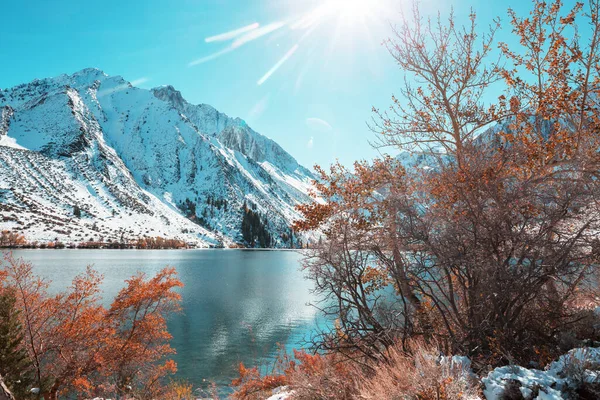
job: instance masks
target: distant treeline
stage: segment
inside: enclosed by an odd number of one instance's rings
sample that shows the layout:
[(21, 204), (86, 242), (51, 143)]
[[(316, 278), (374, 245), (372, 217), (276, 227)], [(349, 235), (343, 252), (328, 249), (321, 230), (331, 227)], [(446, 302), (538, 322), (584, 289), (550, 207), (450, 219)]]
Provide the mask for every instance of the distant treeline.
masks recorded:
[(0, 233), (0, 248), (49, 249), (62, 249), (67, 248), (90, 249), (182, 249), (196, 246), (193, 244), (187, 243), (182, 240), (157, 237), (146, 237), (134, 240), (124, 242), (112, 241), (89, 241), (77, 243), (65, 243), (58, 240), (46, 242), (28, 241), (24, 235), (6, 230)]

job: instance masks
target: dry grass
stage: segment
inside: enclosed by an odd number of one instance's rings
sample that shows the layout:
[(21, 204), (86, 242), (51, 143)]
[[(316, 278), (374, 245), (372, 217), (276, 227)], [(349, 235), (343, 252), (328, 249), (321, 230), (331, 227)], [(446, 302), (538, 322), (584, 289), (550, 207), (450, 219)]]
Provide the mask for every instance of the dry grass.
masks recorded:
[(440, 362), (440, 353), (435, 347), (427, 346), (417, 342), (412, 344), (411, 355), (396, 348), (389, 348), (389, 361), (376, 366), (374, 375), (361, 379), (359, 383), (359, 392), (356, 398), (361, 399), (395, 399), (436, 400), (465, 399), (474, 398), (480, 393), (476, 384), (458, 368), (453, 368), (449, 362), (444, 363)]
[(389, 348), (389, 358), (387, 362), (373, 363), (366, 367), (350, 362), (338, 355), (310, 355), (303, 352), (295, 352), (293, 359), (285, 354), (278, 361), (281, 372), (266, 376), (261, 376), (256, 369), (240, 368), (240, 378), (233, 382), (237, 389), (233, 397), (242, 400), (251, 400), (269, 397), (275, 387), (287, 385), (294, 393), (292, 398), (298, 400), (360, 400), (400, 399), (405, 400), (450, 400), (475, 398), (480, 393), (477, 383), (448, 362), (441, 362), (440, 351), (434, 346), (427, 346), (420, 342), (415, 342), (410, 345), (409, 352), (404, 352), (398, 347)]
[(293, 399), (307, 400), (334, 399), (338, 399), (343, 400), (356, 398), (358, 388), (357, 384), (363, 374), (362, 370), (355, 364), (342, 359), (338, 356), (330, 355), (326, 356), (318, 355), (310, 355), (303, 352), (295, 352), (295, 356), (299, 363), (289, 374), (288, 380), (290, 388), (294, 390)]

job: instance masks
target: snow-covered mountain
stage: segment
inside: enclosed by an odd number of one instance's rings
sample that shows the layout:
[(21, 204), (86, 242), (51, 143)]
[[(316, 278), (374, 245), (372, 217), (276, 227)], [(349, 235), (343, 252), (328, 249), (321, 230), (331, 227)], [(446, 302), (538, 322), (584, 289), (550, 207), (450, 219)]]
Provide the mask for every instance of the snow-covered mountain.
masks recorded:
[(19, 230), (30, 240), (78, 242), (90, 240), (117, 240), (142, 236), (160, 236), (195, 241), (204, 246), (220, 242), (242, 242), (242, 221), (247, 209), (259, 215), (275, 246), (289, 246), (289, 226), (297, 216), (294, 206), (310, 200), (307, 194), (313, 175), (276, 143), (254, 131), (240, 118), (231, 118), (208, 105), (191, 105), (171, 85), (148, 90), (136, 88), (119, 76), (109, 76), (97, 69), (85, 69), (74, 74), (39, 80), (0, 91), (0, 229)]

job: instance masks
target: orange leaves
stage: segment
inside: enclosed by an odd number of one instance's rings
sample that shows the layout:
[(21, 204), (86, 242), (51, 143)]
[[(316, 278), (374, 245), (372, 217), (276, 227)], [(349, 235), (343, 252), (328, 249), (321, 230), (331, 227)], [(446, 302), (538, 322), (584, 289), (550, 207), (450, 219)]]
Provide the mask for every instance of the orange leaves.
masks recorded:
[(136, 246), (139, 249), (177, 249), (184, 248), (188, 245), (182, 240), (171, 239), (167, 239), (160, 237), (146, 237), (138, 240), (137, 239)]
[(107, 347), (113, 350), (106, 357), (112, 365), (110, 373), (122, 378), (135, 374), (143, 365), (147, 369), (146, 373), (164, 375), (175, 369), (175, 364), (168, 364), (158, 367), (153, 365), (166, 355), (174, 353), (168, 342), (171, 338), (166, 325), (166, 317), (171, 313), (180, 311), (180, 294), (173, 290), (184, 285), (176, 277), (175, 268), (165, 268), (152, 278), (147, 280), (144, 274), (139, 274), (126, 281), (127, 286), (119, 292), (107, 313), (111, 328), (116, 333), (108, 340)]
[(317, 375), (323, 373), (325, 366), (326, 362), (325, 357), (319, 354), (314, 354), (312, 355), (304, 351), (294, 350), (294, 356), (299, 362), (298, 367), (297, 365), (298, 370), (305, 374), (312, 375)]
[(389, 272), (384, 269), (368, 266), (365, 270), (361, 278), (362, 283), (365, 285), (365, 292), (368, 294), (376, 292), (381, 289), (392, 283), (392, 281), (389, 276)]
[[(95, 387), (104, 387), (107, 380), (122, 385), (137, 385), (152, 393), (159, 393), (161, 377), (176, 372), (176, 365), (171, 359), (159, 365), (164, 356), (174, 352), (167, 342), (171, 339), (166, 326), (166, 319), (169, 314), (180, 310), (180, 295), (173, 290), (182, 286), (173, 268), (165, 268), (149, 280), (141, 273), (126, 281), (127, 285), (118, 295), (108, 311), (100, 303), (100, 286), (104, 277), (88, 266), (84, 274), (76, 276), (67, 290), (53, 297), (46, 293), (48, 283), (35, 275), (30, 264), (6, 255), (0, 275), (1, 290), (10, 289), (15, 291), (24, 329), (26, 346), (35, 367), (39, 387), (46, 387), (47, 393), (41, 393), (48, 398), (54, 398), (60, 393), (90, 393)], [(41, 383), (50, 381), (50, 388)]]
[[(516, 107), (511, 100), (510, 109), (513, 116), (513, 145), (521, 146), (530, 159), (536, 161), (527, 167), (539, 167), (572, 158), (586, 150), (583, 143), (596, 149), (599, 145), (596, 132), (598, 124), (598, 118), (594, 110), (598, 108), (598, 68), (600, 26), (595, 16), (600, 6), (596, 1), (589, 2), (585, 13), (583, 3), (577, 3), (568, 8), (558, 0), (550, 2), (535, 1), (533, 10), (528, 18), (521, 18), (510, 10), (512, 26), (521, 46), (510, 48), (504, 43), (501, 47), (503, 54), (515, 67), (511, 70), (504, 70), (503, 75), (509, 90), (518, 96), (524, 107)], [(560, 121), (562, 126), (553, 133), (545, 121)], [(583, 35), (578, 35), (577, 31), (584, 28), (589, 30)], [(521, 76), (524, 71), (528, 76)]]
[(261, 376), (257, 367), (251, 368), (246, 368), (243, 363), (240, 363), (238, 368), (239, 378), (234, 379), (232, 382), (232, 386), (237, 387), (237, 391), (233, 394), (233, 398), (240, 399), (256, 399), (265, 398), (260, 396), (266, 392), (281, 386), (285, 386), (287, 383), (287, 376), (278, 374)]
[(280, 367), (269, 374), (261, 375), (257, 367), (249, 368), (240, 363), (238, 371), (239, 377), (232, 381), (232, 386), (236, 389), (231, 398), (245, 400), (263, 399), (272, 396), (272, 389), (284, 386), (289, 386), (299, 398), (345, 399), (354, 398), (350, 395), (354, 390), (355, 380), (363, 374), (358, 370), (354, 364), (350, 363), (334, 354), (329, 355), (309, 354), (304, 351), (294, 350), (294, 360), (284, 352), (275, 363)]
[(162, 300), (161, 308), (173, 308), (173, 311), (178, 311), (179, 307), (177, 303), (180, 299), (181, 295), (171, 290), (177, 287), (182, 287), (183, 285), (176, 277), (176, 272), (174, 268), (169, 267), (162, 270), (150, 280), (146, 280), (145, 274), (139, 273), (126, 281), (127, 286), (119, 292), (111, 306), (110, 313), (113, 314), (122, 312), (130, 308), (137, 310), (142, 307), (147, 307)]
[[(172, 381), (169, 386), (169, 392), (165, 398), (171, 400), (185, 400), (195, 398), (193, 385), (184, 381)], [(219, 398), (216, 395), (215, 398)]]
[(302, 215), (304, 219), (295, 221), (294, 220), (293, 229), (298, 232), (305, 231), (316, 230), (332, 215), (333, 209), (332, 205), (328, 204), (322, 204), (315, 202), (312, 203), (300, 204), (296, 208)]
[(113, 334), (106, 322), (106, 311), (99, 303), (100, 285), (102, 281), (102, 276), (88, 266), (85, 273), (74, 278), (71, 286), (66, 293), (57, 296), (52, 307), (52, 320), (48, 330), (44, 330), (43, 335), (47, 341), (45, 358), (47, 362), (53, 361), (44, 369), (60, 384), (56, 386), (73, 387), (82, 390), (85, 385), (92, 387), (87, 375), (98, 368), (98, 360), (102, 359), (103, 337)]
[(6, 230), (5, 230), (0, 233), (0, 248), (3, 247), (13, 248), (25, 245), (27, 243), (23, 235)]
[(509, 102), (510, 104), (510, 109), (512, 113), (516, 113), (520, 111), (521, 107), (521, 103), (519, 99), (515, 96), (511, 97)]
[(361, 231), (369, 230), (379, 225), (383, 217), (381, 206), (382, 196), (379, 192), (386, 192), (399, 193), (405, 191), (405, 171), (398, 161), (388, 157), (381, 159), (374, 160), (372, 164), (365, 162), (355, 162), (352, 172), (338, 163), (331, 166), (328, 172), (317, 166), (315, 168), (320, 180), (313, 182), (317, 192), (312, 194), (316, 201), (312, 203), (300, 205), (296, 208), (304, 217), (300, 220), (295, 222), (294, 229), (302, 231), (324, 228), (330, 233), (349, 225)]

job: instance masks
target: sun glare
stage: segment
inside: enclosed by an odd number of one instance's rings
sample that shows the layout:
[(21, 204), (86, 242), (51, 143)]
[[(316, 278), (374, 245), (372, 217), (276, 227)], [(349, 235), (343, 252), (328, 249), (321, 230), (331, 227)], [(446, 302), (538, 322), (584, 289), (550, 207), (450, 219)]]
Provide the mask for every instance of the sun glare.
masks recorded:
[(390, 6), (391, 0), (322, 0), (318, 1), (306, 0), (304, 6), (298, 6), (289, 18), (278, 21), (273, 21), (263, 24), (257, 22), (205, 38), (205, 43), (224, 42), (230, 42), (227, 46), (211, 54), (190, 62), (188, 66), (193, 66), (216, 59), (241, 47), (248, 43), (273, 34), (276, 30), (279, 37), (286, 35), (293, 40), (292, 45), (282, 52), (281, 57), (257, 82), (258, 86), (264, 84), (281, 66), (304, 46), (314, 47), (315, 43), (325, 42), (327, 54), (332, 54), (336, 49), (348, 44), (353, 45), (356, 40), (362, 37), (372, 38), (373, 29), (386, 25), (386, 20), (395, 9)]
[(372, 14), (378, 6), (376, 0), (328, 0), (329, 5), (333, 11), (337, 13), (340, 17), (351, 21), (355, 21), (363, 19), (372, 15)]
[(367, 20), (373, 20), (377, 16), (383, 16), (384, 4), (388, 1), (386, 0), (325, 0), (319, 5), (312, 9), (307, 10), (304, 15), (292, 24), (292, 29), (309, 29), (317, 25), (333, 23), (339, 25), (340, 21), (348, 28), (357, 27), (357, 24), (365, 24)]

